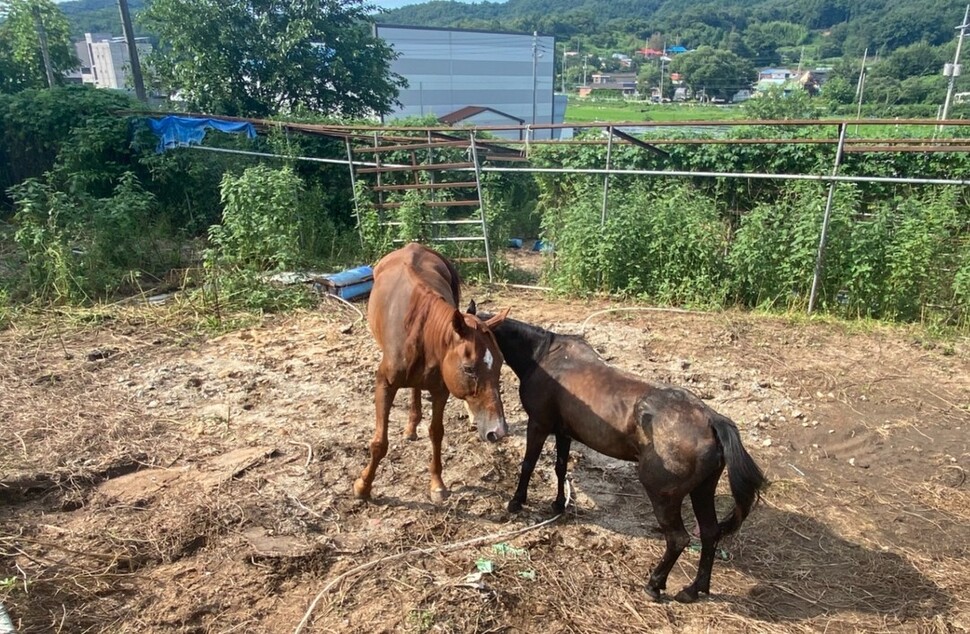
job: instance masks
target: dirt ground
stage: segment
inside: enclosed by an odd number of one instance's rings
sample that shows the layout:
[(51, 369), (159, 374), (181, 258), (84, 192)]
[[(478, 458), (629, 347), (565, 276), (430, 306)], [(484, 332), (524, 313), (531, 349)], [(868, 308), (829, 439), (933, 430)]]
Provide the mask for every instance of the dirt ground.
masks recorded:
[[(515, 317), (564, 332), (584, 332), (609, 362), (652, 379), (688, 387), (739, 424), (745, 444), (773, 483), (738, 535), (721, 542), (710, 598), (693, 605), (649, 602), (642, 584), (664, 548), (655, 520), (630, 464), (614, 462), (574, 443), (569, 472), (575, 504), (560, 520), (520, 535), (448, 550), (448, 545), (534, 525), (550, 518), (555, 482), (551, 441), (533, 478), (529, 504), (520, 515), (506, 513), (524, 447), (525, 422), (513, 373), (505, 369), (504, 395), (511, 436), (496, 446), (479, 442), (458, 402), (448, 402), (443, 474), (453, 496), (438, 507), (427, 498), (429, 446), (422, 423), (416, 443), (403, 439), (407, 400), (400, 393), (392, 413), (392, 442), (369, 504), (353, 500), (350, 486), (364, 464), (373, 427), (372, 376), (380, 355), (365, 326), (348, 307), (328, 300), (312, 311), (277, 317), (212, 339), (158, 318), (165, 308), (130, 308), (82, 320), (52, 319), (46, 327), (15, 327), (0, 334), (0, 598), (20, 632), (294, 632), (314, 598), (340, 575), (368, 562), (430, 546), (442, 550), (398, 557), (348, 575), (323, 594), (308, 620), (305, 632), (970, 632), (970, 434), (970, 350), (965, 342), (933, 342), (912, 329), (846, 325), (731, 312), (701, 314), (655, 311), (592, 313), (622, 304), (558, 299), (533, 292), (465, 288), (487, 310), (511, 305)], [(698, 552), (686, 550), (670, 578), (673, 593), (693, 578)], [(724, 478), (717, 501), (723, 512), (732, 505)]]

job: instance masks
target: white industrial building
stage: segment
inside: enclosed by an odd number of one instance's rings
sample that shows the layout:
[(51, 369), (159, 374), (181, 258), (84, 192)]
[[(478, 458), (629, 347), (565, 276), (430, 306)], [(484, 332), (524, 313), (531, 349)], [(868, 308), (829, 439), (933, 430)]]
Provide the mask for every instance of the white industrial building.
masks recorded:
[[(82, 69), (82, 82), (101, 88), (131, 90), (132, 86), (130, 56), (125, 38), (96, 33), (85, 33), (85, 40), (76, 43), (76, 48)], [(139, 37), (135, 39), (139, 58), (144, 69), (144, 61), (154, 48), (147, 37)]]
[[(520, 125), (562, 123), (565, 112), (565, 96), (558, 100), (554, 94), (555, 39), (550, 36), (489, 31), (450, 29), (377, 24), (374, 34), (383, 39), (399, 56), (390, 63), (390, 70), (405, 78), (409, 85), (399, 93), (400, 108), (381, 119), (385, 122), (407, 117), (433, 115), (452, 125)], [(559, 130), (542, 129), (535, 132), (534, 138), (558, 138)], [(519, 138), (520, 132), (496, 132), (496, 136)]]

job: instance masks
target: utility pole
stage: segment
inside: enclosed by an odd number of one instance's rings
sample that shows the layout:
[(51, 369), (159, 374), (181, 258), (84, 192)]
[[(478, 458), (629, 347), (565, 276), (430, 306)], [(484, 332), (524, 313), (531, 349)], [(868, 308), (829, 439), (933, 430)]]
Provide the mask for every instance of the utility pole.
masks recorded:
[(139, 101), (145, 102), (147, 101), (141, 69), (131, 20), (127, 0), (118, 0), (124, 34), (127, 44), (133, 82), (136, 96)]
[(49, 88), (54, 88), (54, 76), (50, 58), (48, 42), (46, 31), (39, 8), (38, 4), (32, 4), (32, 12), (37, 32), (47, 79)]
[(562, 90), (561, 88), (563, 94), (566, 94), (566, 70), (567, 54), (566, 47), (564, 47), (563, 54), (562, 73), (561, 80)]
[(537, 97), (537, 64), (538, 54), (537, 31), (533, 31), (532, 54), (532, 82), (533, 86), (532, 97), (532, 115), (531, 120), (533, 127), (536, 123)]
[(953, 64), (944, 66), (944, 75), (949, 77), (948, 87), (942, 113), (942, 120), (946, 120), (948, 115), (950, 105), (955, 86), (956, 79), (960, 74), (960, 66), (959, 62), (963, 40), (968, 24), (968, 18), (970, 18), (970, 5), (967, 6), (962, 24), (956, 28), (960, 30), (957, 46)]
[(663, 51), (661, 56), (660, 77), (660, 87), (659, 103), (663, 105), (663, 95), (665, 63), (666, 55), (666, 44), (664, 44)]
[(865, 79), (865, 72), (868, 53), (868, 47), (865, 50), (857, 86), (857, 95), (858, 99), (857, 114), (857, 119), (861, 118), (861, 107), (863, 98)]

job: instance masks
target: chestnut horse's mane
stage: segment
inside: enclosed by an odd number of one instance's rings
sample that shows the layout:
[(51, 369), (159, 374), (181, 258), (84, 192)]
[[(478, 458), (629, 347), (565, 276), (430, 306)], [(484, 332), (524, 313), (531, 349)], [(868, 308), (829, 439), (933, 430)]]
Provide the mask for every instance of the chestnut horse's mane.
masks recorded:
[(405, 324), (407, 335), (404, 348), (407, 359), (414, 360), (423, 357), (427, 343), (438, 343), (439, 335), (446, 325), (450, 323), (459, 299), (459, 281), (457, 272), (449, 261), (442, 258), (451, 273), (450, 288), (454, 297), (454, 304), (427, 284), (413, 267), (408, 266), (408, 272), (415, 283), (405, 318)]

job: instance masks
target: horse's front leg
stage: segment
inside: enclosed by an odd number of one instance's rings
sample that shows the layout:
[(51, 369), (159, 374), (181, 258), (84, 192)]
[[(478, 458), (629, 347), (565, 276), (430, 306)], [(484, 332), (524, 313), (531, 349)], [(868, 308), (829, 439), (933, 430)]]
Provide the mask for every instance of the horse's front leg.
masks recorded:
[(380, 461), (386, 456), (388, 449), (388, 426), (390, 411), (398, 387), (388, 381), (383, 371), (380, 367), (376, 373), (375, 394), (376, 422), (374, 435), (370, 444), (370, 460), (368, 464), (362, 471), (360, 476), (355, 482), (353, 487), (355, 497), (362, 499), (369, 499), (371, 495), (371, 489)]
[(420, 422), (422, 417), (421, 400), (421, 388), (413, 388), (411, 397), (408, 422), (405, 431), (405, 438), (412, 441), (417, 439), (417, 427)]
[(444, 433), (443, 418), (445, 405), (449, 394), (446, 390), (433, 391), (431, 395), (432, 405), (432, 415), (428, 430), (432, 445), (432, 455), (430, 465), (430, 494), (433, 502), (440, 503), (446, 500), (449, 494), (442, 478), (442, 472), (441, 449)]
[(508, 511), (517, 512), (521, 510), (523, 505), (527, 500), (527, 492), (530, 479), (536, 465), (548, 433), (545, 429), (540, 429), (540, 425), (530, 416), (527, 431), (527, 442), (525, 456), (521, 464), (521, 470), (518, 485), (515, 493), (508, 504)]

